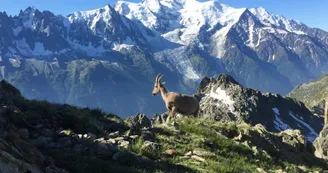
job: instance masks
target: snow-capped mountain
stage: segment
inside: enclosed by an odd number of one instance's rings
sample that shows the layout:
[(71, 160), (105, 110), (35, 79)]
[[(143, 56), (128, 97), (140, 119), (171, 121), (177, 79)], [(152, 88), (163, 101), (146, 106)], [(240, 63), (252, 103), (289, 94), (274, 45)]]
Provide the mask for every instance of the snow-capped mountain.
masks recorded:
[[(124, 115), (131, 115), (138, 111), (151, 110), (147, 113), (154, 113), (166, 109), (147, 105), (161, 102), (160, 98), (154, 98), (143, 95), (150, 92), (154, 78), (158, 72), (166, 73), (169, 90), (192, 93), (202, 77), (216, 75), (223, 72), (228, 73), (247, 87), (284, 94), (299, 84), (320, 76), (328, 70), (328, 33), (320, 29), (308, 27), (300, 22), (270, 13), (261, 7), (252, 9), (240, 8), (235, 8), (222, 4), (215, 0), (200, 2), (193, 0), (144, 0), (138, 3), (119, 1), (112, 7), (109, 5), (95, 10), (74, 12), (67, 16), (55, 15), (48, 11), (43, 11), (30, 7), (13, 17), (0, 12), (0, 76), (15, 84), (24, 94), (32, 98), (46, 98), (58, 102), (64, 102), (86, 106), (95, 106)], [(130, 100), (129, 104), (138, 103), (133, 109), (119, 111), (113, 106), (123, 98)], [(110, 99), (116, 97), (115, 101)]]

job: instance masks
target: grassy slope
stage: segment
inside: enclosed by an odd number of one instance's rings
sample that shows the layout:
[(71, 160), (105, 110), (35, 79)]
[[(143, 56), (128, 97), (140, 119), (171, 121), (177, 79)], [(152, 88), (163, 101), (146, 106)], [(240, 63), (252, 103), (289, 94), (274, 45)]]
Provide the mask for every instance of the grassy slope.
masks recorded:
[[(177, 124), (173, 126), (159, 125), (153, 129), (155, 141), (160, 145), (160, 149), (155, 151), (145, 150), (141, 147), (144, 141), (138, 139), (127, 149), (139, 155), (148, 157), (154, 161), (142, 163), (137, 161), (132, 157), (127, 157), (127, 162), (123, 164), (110, 159), (106, 161), (94, 157), (87, 152), (83, 152), (79, 154), (74, 153), (66, 149), (44, 150), (42, 152), (47, 155), (51, 156), (55, 161), (57, 166), (64, 168), (70, 172), (138, 172), (256, 172), (256, 168), (263, 168), (267, 170), (285, 169), (287, 167), (292, 173), (295, 165), (303, 165), (303, 163), (295, 163), (294, 165), (285, 160), (269, 156), (264, 153), (254, 154), (251, 148), (244, 144), (237, 143), (233, 140), (219, 134), (223, 132), (229, 137), (233, 138), (244, 127), (216, 122), (211, 122), (200, 119), (185, 118), (175, 120)], [(99, 137), (106, 133), (90, 120), (95, 119), (109, 124), (122, 121), (113, 114), (106, 114), (99, 110), (81, 109), (73, 106), (67, 105), (52, 104), (45, 101), (31, 101), (21, 98), (19, 99), (14, 99), (14, 104), (20, 111), (8, 109), (6, 113), (15, 126), (22, 128), (34, 124), (45, 123), (56, 129), (68, 129), (70, 134), (79, 133), (86, 133), (90, 132), (95, 134)], [(326, 164), (321, 161), (310, 157), (306, 166), (313, 170), (328, 169)], [(198, 150), (206, 153), (201, 157), (205, 159), (204, 162), (189, 158), (183, 155), (192, 150)], [(170, 148), (176, 151), (176, 155), (169, 155), (164, 152)], [(128, 130), (128, 127), (121, 127), (123, 131)]]

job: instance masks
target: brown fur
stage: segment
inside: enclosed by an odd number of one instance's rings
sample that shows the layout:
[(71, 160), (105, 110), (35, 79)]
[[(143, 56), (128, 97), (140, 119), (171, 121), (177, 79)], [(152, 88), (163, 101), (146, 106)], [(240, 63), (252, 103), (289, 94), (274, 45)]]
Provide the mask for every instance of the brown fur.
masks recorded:
[(185, 115), (192, 115), (197, 116), (199, 111), (199, 103), (197, 99), (195, 97), (174, 92), (168, 92), (161, 81), (164, 75), (160, 75), (159, 73), (156, 77), (154, 87), (152, 94), (155, 95), (160, 92), (161, 92), (162, 97), (166, 105), (166, 107), (170, 112), (170, 116), (174, 116), (175, 113), (179, 113)]

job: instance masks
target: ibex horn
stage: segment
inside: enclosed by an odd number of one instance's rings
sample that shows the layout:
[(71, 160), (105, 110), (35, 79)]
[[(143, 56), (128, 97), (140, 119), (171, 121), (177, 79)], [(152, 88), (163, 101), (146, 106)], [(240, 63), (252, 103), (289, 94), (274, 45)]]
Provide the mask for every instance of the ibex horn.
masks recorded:
[(160, 72), (156, 77), (155, 81), (157, 84), (158, 81), (158, 77), (160, 76)]
[(158, 82), (162, 81), (161, 80), (164, 76), (164, 74), (162, 75), (158, 78)]

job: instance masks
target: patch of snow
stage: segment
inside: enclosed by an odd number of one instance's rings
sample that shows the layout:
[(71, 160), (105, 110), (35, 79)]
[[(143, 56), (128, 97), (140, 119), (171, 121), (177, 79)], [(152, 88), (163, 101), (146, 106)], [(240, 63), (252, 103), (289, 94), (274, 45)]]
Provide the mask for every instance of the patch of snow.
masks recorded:
[(184, 75), (184, 79), (188, 79), (196, 81), (200, 79), (201, 77), (201, 75), (195, 70), (193, 65), (189, 56), (185, 54), (185, 47), (180, 47), (178, 48), (164, 51), (165, 53), (162, 52), (160, 56), (155, 55), (155, 59), (160, 62), (162, 63), (170, 69), (175, 70), (181, 74), (183, 77)]
[(202, 2), (195, 0), (145, 0), (140, 3), (118, 1), (115, 6), (115, 10), (121, 14), (132, 20), (139, 21), (145, 26), (153, 31), (160, 33), (165, 38), (172, 42), (187, 45), (199, 35), (200, 28), (206, 24), (209, 26), (209, 30), (213, 29), (218, 24), (226, 26), (230, 29), (233, 24), (237, 22), (242, 14), (247, 8), (235, 8), (222, 4), (217, 1), (208, 1)]
[(49, 36), (51, 31), (50, 30), (50, 26), (47, 26), (44, 30), (43, 32), (47, 33), (47, 36)]
[(16, 67), (16, 68), (20, 67), (21, 63), (21, 61), (17, 59), (11, 58), (9, 58), (9, 62), (14, 66), (12, 67)]
[(135, 45), (125, 44), (121, 44), (113, 43), (112, 48), (112, 50), (119, 51), (121, 51), (123, 49), (133, 49), (131, 48)]
[[(30, 46), (27, 43), (25, 38), (24, 38), (20, 40), (16, 40), (16, 45), (18, 50), (22, 55), (29, 56), (48, 56), (54, 54), (54, 53), (48, 50), (45, 50), (43, 43), (38, 42), (34, 43), (34, 49), (32, 50)], [(12, 52), (10, 53), (17, 53), (16, 50), (12, 49), (8, 49)]]
[(131, 41), (130, 37), (127, 37), (126, 40), (125, 40), (120, 44), (116, 42), (113, 43), (111, 47), (112, 50), (119, 51), (122, 49), (130, 49), (136, 44), (132, 39)]
[(219, 87), (214, 91), (213, 87), (212, 86), (211, 92), (205, 95), (206, 96), (201, 99), (203, 100), (207, 100), (208, 98), (212, 98), (222, 102), (218, 102), (217, 105), (218, 106), (220, 106), (220, 103), (222, 103), (228, 106), (229, 111), (234, 114), (236, 114), (235, 110), (234, 109), (234, 105), (235, 101), (227, 94), (225, 90), (224, 90)]
[(81, 45), (75, 41), (69, 41), (70, 43), (73, 47), (73, 48), (85, 53), (89, 56), (100, 56), (104, 54), (104, 53), (108, 51), (109, 50), (106, 50), (103, 46), (103, 45), (96, 47), (94, 47), (91, 43), (90, 41), (87, 46)]
[(299, 123), (300, 123), (308, 129), (309, 131), (308, 135), (306, 137), (307, 140), (311, 142), (312, 142), (318, 137), (318, 133), (308, 124), (298, 118), (291, 112), (289, 112), (289, 115), (295, 120)]
[(254, 38), (253, 40), (255, 30), (254, 29), (254, 24), (255, 26), (254, 21), (250, 20), (249, 21), (249, 38), (248, 43), (249, 41), (248, 45), (249, 47), (254, 48), (255, 48), (255, 46), (253, 42)]
[(24, 14), (23, 19), (23, 25), (25, 28), (29, 28), (33, 29), (31, 28), (35, 29), (36, 26), (34, 25), (33, 27), (33, 22), (35, 14), (36, 8), (32, 7), (27, 10), (25, 10), (23, 16)]
[(275, 115), (274, 126), (277, 130), (282, 131), (286, 130), (287, 129), (292, 129), (291, 127), (282, 121), (279, 117), (280, 113), (278, 108), (274, 107), (276, 108), (271, 109), (273, 110)]
[(227, 35), (227, 34), (231, 28), (232, 26), (233, 25), (228, 25), (230, 26), (227, 26), (221, 29), (212, 36), (212, 41), (213, 39), (216, 43), (215, 42), (216, 46), (216, 48), (212, 54), (216, 57), (218, 58), (222, 58), (224, 55), (226, 50), (225, 47), (224, 47)]
[[(107, 4), (105, 7), (93, 10), (85, 11), (78, 11), (68, 16), (68, 19), (70, 23), (85, 21), (90, 28), (93, 32), (96, 32), (96, 23), (97, 25), (98, 21), (102, 21), (107, 24), (111, 20), (112, 16), (112, 12), (111, 7), (110, 8)], [(64, 19), (64, 25), (67, 26), (68, 26), (67, 20), (66, 22)], [(98, 35), (101, 36), (103, 35)]]
[[(3, 80), (4, 78), (5, 80), (5, 66), (0, 66), (0, 72)], [(1, 60), (1, 56), (0, 58)]]
[(191, 66), (188, 66), (186, 70), (185, 71), (185, 77), (189, 79), (196, 80), (200, 79), (200, 77), (194, 70)]
[(257, 47), (260, 45), (261, 41), (261, 31), (262, 31), (261, 29), (258, 33), (258, 37), (257, 44), (254, 46)]
[[(258, 7), (260, 8), (252, 8), (250, 9), (251, 13), (252, 13), (261, 20), (262, 23), (270, 27), (273, 25), (280, 27), (289, 32), (292, 32), (296, 34), (307, 34), (302, 31), (296, 29), (297, 24), (298, 25), (302, 25), (303, 24), (299, 22), (294, 20), (288, 19), (280, 15), (278, 15), (272, 14), (266, 11), (263, 7)], [(281, 33), (283, 33), (282, 31)]]

